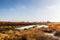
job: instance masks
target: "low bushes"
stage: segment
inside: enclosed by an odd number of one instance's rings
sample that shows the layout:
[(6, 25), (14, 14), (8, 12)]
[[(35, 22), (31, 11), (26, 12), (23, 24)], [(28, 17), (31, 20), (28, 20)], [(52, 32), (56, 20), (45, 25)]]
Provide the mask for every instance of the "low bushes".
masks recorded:
[(57, 32), (53, 35), (59, 37), (60, 37), (60, 32)]
[(44, 32), (37, 28), (32, 28), (30, 29), (26, 30), (28, 29), (22, 30), (18, 31), (20, 30), (11, 30), (11, 29), (7, 31), (4, 32), (6, 33), (2, 32), (4, 33), (0, 33), (0, 40), (3, 40), (1, 39), (6, 40), (58, 40), (58, 39), (45, 35)]

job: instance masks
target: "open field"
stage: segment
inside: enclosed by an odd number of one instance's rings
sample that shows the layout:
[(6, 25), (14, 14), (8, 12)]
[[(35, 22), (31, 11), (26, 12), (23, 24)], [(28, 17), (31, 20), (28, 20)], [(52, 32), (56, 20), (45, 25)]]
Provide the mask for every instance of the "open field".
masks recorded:
[(10, 22), (0, 21), (0, 28), (13, 28), (25, 26), (32, 25), (47, 25), (49, 23), (47, 22)]
[(60, 22), (51, 22), (47, 24), (49, 25), (48, 26), (53, 28), (57, 30), (60, 30)]
[(40, 28), (33, 28), (35, 27), (27, 29), (21, 30), (12, 30), (12, 29), (5, 31), (1, 31), (0, 34), (0, 40), (58, 40), (58, 38), (53, 38), (55, 37), (49, 36), (44, 34), (44, 29)]
[[(28, 28), (28, 29), (25, 28), (25, 29), (15, 29), (16, 27), (19, 27), (17, 25), (14, 24), (12, 27), (12, 24), (11, 25), (5, 25), (5, 22), (4, 25), (2, 25), (0, 24), (0, 40), (60, 40), (60, 22), (48, 22), (46, 25), (49, 27), (45, 27), (43, 26), (43, 27), (37, 28), (37, 25), (36, 24), (38, 24), (38, 25), (45, 25), (45, 23), (43, 24), (42, 22), (41, 24), (38, 23), (35, 23), (35, 26), (32, 26), (31, 28)], [(27, 26), (28, 25), (28, 23), (27, 23), (24, 25), (24, 23), (21, 23), (21, 24), (23, 24), (23, 26)], [(29, 25), (33, 25), (34, 23), (33, 24), (29, 24)], [(20, 27), (22, 27), (21, 25)], [(8, 23), (7, 24), (8, 24)], [(20, 23), (19, 23), (20, 24)], [(4, 25), (5, 25), (5, 26)]]

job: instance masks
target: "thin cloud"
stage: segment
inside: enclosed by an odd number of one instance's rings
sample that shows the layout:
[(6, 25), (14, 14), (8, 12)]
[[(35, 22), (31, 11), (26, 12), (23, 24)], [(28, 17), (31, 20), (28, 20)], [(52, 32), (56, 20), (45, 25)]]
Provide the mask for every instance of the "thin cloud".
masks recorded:
[[(14, 7), (7, 9), (3, 10), (0, 12), (1, 14), (0, 18), (2, 18), (6, 20), (6, 19), (9, 20), (17, 19), (18, 20), (31, 21), (42, 21), (43, 19), (43, 21), (47, 20), (54, 21), (60, 21), (60, 0), (44, 0), (46, 1), (42, 0), (43, 1), (37, 0), (39, 1), (36, 0), (34, 1), (32, 1), (29, 3), (24, 5), (23, 3), (23, 5), (21, 4), (22, 5), (19, 4)], [(32, 4), (30, 3), (32, 2)]]

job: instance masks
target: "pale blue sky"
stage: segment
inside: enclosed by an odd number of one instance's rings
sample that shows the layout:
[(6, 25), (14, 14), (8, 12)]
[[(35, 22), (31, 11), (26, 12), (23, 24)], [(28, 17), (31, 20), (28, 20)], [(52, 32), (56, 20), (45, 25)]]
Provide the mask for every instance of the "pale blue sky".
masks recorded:
[(60, 0), (0, 0), (0, 20), (9, 21), (60, 21)]

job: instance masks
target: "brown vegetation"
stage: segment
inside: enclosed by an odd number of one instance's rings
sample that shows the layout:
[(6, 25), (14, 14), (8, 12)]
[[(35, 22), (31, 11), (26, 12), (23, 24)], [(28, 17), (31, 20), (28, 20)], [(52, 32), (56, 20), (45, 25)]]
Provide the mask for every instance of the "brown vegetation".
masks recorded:
[[(56, 32), (59, 31), (60, 29), (56, 27), (59, 26), (59, 25), (52, 22), (52, 23), (48, 22), (49, 24), (47, 24), (49, 26), (48, 28), (44, 28), (43, 26), (42, 28), (36, 28), (36, 26), (34, 26), (32, 28), (27, 29), (25, 28), (25, 29), (23, 29), (23, 30), (21, 29), (22, 30), (14, 29), (14, 28), (17, 28), (15, 26), (17, 26), (17, 25), (23, 25), (24, 27), (25, 25), (32, 25), (32, 24), (36, 24), (35, 22), (34, 23), (30, 23), (28, 22), (28, 23), (24, 23), (24, 22), (18, 22), (18, 23), (15, 23), (15, 22), (8, 22), (6, 23), (6, 22), (4, 22), (2, 23), (0, 22), (0, 40), (60, 40), (56, 38), (53, 38), (52, 36), (49, 36), (44, 34), (46, 32), (46, 33), (51, 33), (53, 32), (56, 31), (55, 36), (59, 36), (60, 35), (60, 32)], [(40, 24), (43, 24), (43, 23), (40, 23)], [(44, 24), (46, 24), (45, 22)], [(39, 23), (36, 23), (39, 24)], [(8, 26), (9, 26), (9, 27)], [(14, 27), (13, 27), (14, 26)]]
[(8, 22), (0, 21), (0, 28), (15, 28), (19, 26), (23, 26), (34, 25), (38, 25), (36, 24), (41, 25), (48, 25), (46, 24), (50, 22)]
[(33, 28), (21, 30), (14, 30), (16, 29), (12, 30), (14, 29), (8, 29), (10, 30), (0, 32), (0, 40), (59, 40), (50, 36), (45, 35), (43, 31), (42, 32), (40, 28), (34, 28), (33, 26)]

